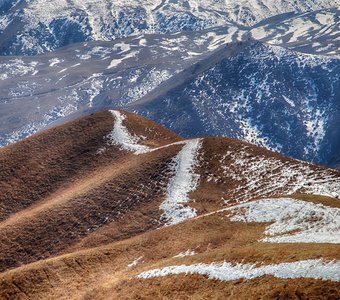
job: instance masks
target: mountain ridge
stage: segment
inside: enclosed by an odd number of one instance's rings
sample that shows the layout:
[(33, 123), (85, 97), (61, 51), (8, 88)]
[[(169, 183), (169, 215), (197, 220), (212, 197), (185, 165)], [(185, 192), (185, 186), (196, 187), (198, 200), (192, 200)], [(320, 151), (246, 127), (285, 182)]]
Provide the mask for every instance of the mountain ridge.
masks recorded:
[[(225, 1), (202, 1), (190, 0), (185, 2), (160, 0), (156, 3), (151, 1), (120, 3), (107, 2), (94, 4), (92, 0), (81, 1), (75, 0), (71, 2), (60, 0), (56, 6), (50, 1), (33, 0), (28, 3), (21, 1), (15, 2), (13, 7), (9, 7), (1, 17), (0, 28), (3, 35), (8, 37), (4, 40), (0, 40), (1, 54), (22, 54), (22, 50), (29, 54), (35, 54), (50, 51), (73, 42), (83, 42), (91, 40), (110, 40), (138, 33), (161, 33), (176, 32), (184, 30), (200, 30), (215, 26), (227, 24), (235, 24), (241, 26), (250, 26), (267, 17), (289, 12), (305, 12), (337, 7), (337, 1), (327, 0), (320, 1), (308, 0), (292, 3), (288, 1), (280, 1), (273, 5), (269, 0), (261, 0), (260, 2), (248, 1), (237, 2), (233, 0)], [(14, 24), (20, 24), (19, 28)]]
[[(145, 207), (139, 209), (150, 209), (151, 216), (158, 215), (159, 221), (140, 216), (134, 221), (152, 227), (159, 223), (175, 224), (202, 213), (207, 213), (222, 207), (254, 198), (301, 192), (307, 192), (338, 197), (337, 185), (339, 172), (296, 161), (240, 141), (224, 138), (208, 138), (183, 140), (169, 131), (133, 114), (113, 111), (97, 113), (40, 133), (20, 142), (1, 149), (1, 162), (5, 169), (2, 173), (1, 227), (4, 233), (2, 242), (3, 252), (13, 253), (2, 262), (12, 265), (16, 256), (19, 260), (21, 250), (7, 237), (14, 237), (26, 243), (28, 263), (32, 259), (60, 251), (67, 245), (71, 246), (79, 238), (79, 242), (94, 230), (100, 232), (103, 225), (109, 227), (102, 232), (113, 238), (118, 232), (109, 228), (116, 225), (114, 214), (122, 214), (124, 223), (124, 215), (141, 201)], [(63, 243), (59, 245), (58, 230), (66, 230), (67, 226), (72, 227)], [(155, 210), (153, 201), (159, 201), (165, 192), (169, 197)], [(264, 174), (261, 183), (254, 187), (253, 181), (260, 174)], [(197, 201), (190, 208), (185, 202), (189, 200), (188, 194)], [(135, 178), (135, 183), (128, 184), (127, 177)], [(37, 247), (37, 239), (47, 239)], [(243, 169), (244, 163), (250, 167), (249, 171)], [(91, 130), (81, 134), (86, 126)], [(32, 230), (41, 233), (37, 235), (31, 235)], [(111, 201), (113, 194), (118, 204)], [(34, 151), (39, 151), (39, 156), (35, 157)], [(76, 209), (80, 205), (84, 206), (83, 210)], [(52, 235), (53, 228), (59, 229)], [(50, 142), (56, 146), (51, 149)], [(222, 187), (227, 183), (228, 189)], [(45, 235), (47, 229), (50, 237)], [(217, 165), (218, 160), (223, 167)], [(74, 141), (73, 136), (80, 141)], [(76, 240), (76, 231), (79, 235)]]

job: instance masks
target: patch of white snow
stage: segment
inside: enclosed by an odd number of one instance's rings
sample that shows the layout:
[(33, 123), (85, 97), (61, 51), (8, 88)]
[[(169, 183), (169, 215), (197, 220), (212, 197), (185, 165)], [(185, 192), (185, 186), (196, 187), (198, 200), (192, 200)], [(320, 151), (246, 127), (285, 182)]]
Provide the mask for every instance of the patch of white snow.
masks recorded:
[(271, 222), (272, 224), (267, 226), (265, 231), (266, 237), (260, 240), (264, 242), (285, 243), (340, 243), (340, 208), (329, 207), (321, 204), (317, 204), (305, 201), (288, 198), (265, 199), (237, 205), (227, 209), (232, 212), (231, 221), (252, 222)]
[(131, 135), (128, 130), (123, 124), (123, 120), (125, 120), (126, 116), (119, 112), (120, 111), (110, 110), (110, 111), (115, 118), (115, 122), (113, 130), (108, 136), (109, 140), (110, 140), (110, 144), (114, 144), (119, 145), (122, 149), (130, 151), (137, 155), (149, 152), (150, 148), (147, 146), (139, 144), (137, 143), (140, 141), (140, 137)]
[(135, 267), (139, 262), (140, 264), (140, 262), (143, 258), (143, 256), (141, 256), (139, 257), (127, 265), (129, 269), (130, 268)]
[(187, 141), (185, 145), (176, 157), (175, 160), (175, 175), (170, 180), (167, 190), (166, 200), (159, 206), (164, 212), (162, 216), (166, 221), (168, 225), (179, 223), (189, 218), (192, 218), (196, 216), (196, 211), (192, 208), (181, 204), (189, 202), (189, 193), (195, 190), (197, 187), (199, 179), (199, 175), (194, 173), (194, 169), (197, 164), (197, 156), (202, 143), (201, 139), (193, 139)]
[(181, 252), (173, 257), (174, 258), (181, 258), (189, 256), (193, 256), (196, 255), (196, 252), (193, 250), (188, 249), (187, 251), (183, 252)]
[(136, 277), (144, 279), (173, 275), (186, 274), (198, 274), (209, 277), (208, 279), (225, 281), (229, 281), (243, 279), (252, 279), (264, 276), (273, 276), (277, 278), (289, 279), (304, 278), (310, 278), (322, 280), (340, 281), (340, 261), (330, 261), (328, 262), (321, 259), (317, 259), (313, 260), (307, 260), (269, 265), (257, 267), (253, 264), (239, 264), (233, 265), (229, 262), (205, 264), (182, 265), (174, 266), (170, 266), (160, 269), (156, 269), (144, 272)]

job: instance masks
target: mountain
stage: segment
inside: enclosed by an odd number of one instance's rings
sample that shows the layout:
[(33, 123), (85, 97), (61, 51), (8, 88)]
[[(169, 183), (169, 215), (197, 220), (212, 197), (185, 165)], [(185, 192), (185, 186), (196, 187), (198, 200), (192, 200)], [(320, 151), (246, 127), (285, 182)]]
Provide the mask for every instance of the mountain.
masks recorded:
[(312, 56), (257, 42), (246, 42), (227, 46), (212, 57), (175, 76), (140, 100), (130, 104), (129, 109), (142, 114), (187, 137), (203, 135), (222, 135), (242, 139), (280, 152), (293, 157), (323, 164), (335, 166), (339, 164), (340, 145), (339, 141), (340, 85), (339, 77), (340, 71), (340, 60), (318, 56)]
[(96, 41), (109, 41), (120, 38), (141, 33), (172, 33), (184, 30), (199, 30), (227, 24), (233, 24), (243, 27), (249, 27), (266, 18), (289, 12), (305, 12), (338, 7), (338, 2), (334, 0), (316, 1), (318, 0), (291, 1), (281, 0), (274, 3), (270, 0), (252, 1), (237, 1), (233, 0), (223, 1), (202, 1), (198, 0), (176, 1), (163, 0), (153, 1), (111, 1), (76, 0), (68, 1), (62, 0), (54, 1), (50, 0), (16, 1), (15, 0), (0, 1), (0, 54), (5, 55), (28, 55), (39, 54), (59, 48), (75, 42)]
[(257, 40), (268, 43), (285, 47), (297, 51), (310, 54), (318, 54), (339, 57), (340, 39), (340, 34), (338, 26), (340, 19), (339, 9), (324, 9), (305, 13), (290, 13), (279, 15), (266, 19), (251, 27), (250, 32), (252, 37)]
[(340, 294), (340, 93), (340, 0), (222, 0), (126, 0), (0, 0), (0, 299), (80, 299), (84, 300), (113, 299), (338, 299)]
[(215, 296), (220, 299), (229, 296), (245, 299), (255, 295), (277, 298), (297, 295), (302, 298), (336, 299), (339, 289), (339, 221), (340, 172), (292, 159), (239, 140), (216, 137), (185, 139), (146, 119), (128, 112), (112, 110), (96, 113), (41, 132), (21, 141), (0, 149), (0, 163), (3, 170), (0, 174), (0, 227), (2, 233), (0, 239), (0, 299), (156, 299), (167, 297), (179, 299)]
[[(89, 1), (58, 2), (58, 6), (51, 2), (42, 3), (36, 0), (31, 2), (17, 1), (7, 1), (2, 3), (0, 44), (4, 50), (3, 54), (21, 54), (27, 56), (0, 56), (0, 146), (8, 145), (41, 130), (102, 109), (124, 109), (141, 113), (187, 137), (198, 135), (220, 135), (243, 139), (293, 157), (333, 167), (339, 168), (338, 120), (339, 100), (339, 34), (338, 26), (340, 15), (336, 1), (300, 1), (296, 3), (280, 1), (274, 5), (268, 1), (252, 2), (161, 1), (157, 3), (135, 1), (124, 6), (119, 2), (107, 2), (95, 5)], [(188, 83), (189, 95), (163, 97), (167, 93), (181, 93), (184, 78)], [(197, 80), (200, 76), (202, 92), (200, 96), (194, 94), (191, 80)], [(254, 44), (254, 54), (243, 52), (245, 44), (228, 45), (241, 42)], [(183, 115), (182, 109), (186, 111), (185, 120), (169, 120), (170, 115)], [(227, 64), (231, 69), (220, 70), (214, 75), (212, 69), (216, 63), (220, 68)], [(275, 75), (268, 79), (255, 73), (257, 69)], [(207, 87), (221, 81), (216, 76), (226, 81), (225, 86)], [(164, 100), (172, 107), (163, 115)], [(263, 113), (273, 110), (273, 117), (266, 118)], [(186, 98), (186, 108), (176, 104)], [(23, 40), (29, 40), (28, 49), (23, 46)], [(254, 39), (263, 42), (263, 47), (256, 43)], [(140, 25), (141, 20), (152, 25)], [(233, 82), (231, 76), (238, 78), (238, 82)], [(228, 56), (231, 62), (221, 61)], [(301, 134), (301, 139), (295, 139), (296, 134)], [(121, 20), (114, 21), (118, 14)], [(240, 57), (234, 58), (239, 50)], [(235, 77), (235, 70), (241, 71)], [(38, 53), (43, 54), (26, 57)]]

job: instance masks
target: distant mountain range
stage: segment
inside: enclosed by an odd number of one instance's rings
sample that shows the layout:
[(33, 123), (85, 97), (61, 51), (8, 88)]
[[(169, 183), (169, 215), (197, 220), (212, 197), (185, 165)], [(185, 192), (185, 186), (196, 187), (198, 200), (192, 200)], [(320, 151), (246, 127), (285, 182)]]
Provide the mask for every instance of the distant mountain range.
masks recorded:
[[(237, 28), (244, 29), (249, 28), (270, 17), (274, 17), (281, 14), (288, 13), (292, 16), (296, 13), (315, 11), (322, 9), (337, 8), (340, 4), (335, 0), (313, 0), (293, 1), (281, 0), (274, 3), (270, 0), (250, 1), (238, 1), (234, 0), (220, 1), (204, 1), (198, 0), (176, 1), (165, 0), (151, 1), (112, 1), (74, 0), (70, 1), (62, 0), (55, 1), (49, 0), (35, 0), (31, 1), (17, 0), (0, 1), (0, 54), (11, 55), (32, 55), (54, 50), (72, 43), (90, 41), (109, 41), (119, 38), (142, 33), (172, 33), (187, 30), (200, 30), (218, 26), (232, 25)], [(274, 31), (278, 30), (287, 38), (294, 40), (297, 32), (318, 30), (318, 28), (328, 24), (329, 20), (321, 14), (317, 19), (317, 27), (311, 26), (310, 22), (302, 25), (301, 20), (285, 21), (275, 27)], [(271, 25), (265, 22), (264, 30), (256, 26), (256, 36), (271, 35)], [(295, 31), (293, 27), (300, 27)], [(327, 32), (331, 31), (331, 28), (327, 28)]]
[(84, 45), (74, 45), (58, 51), (31, 58), (1, 57), (2, 81), (0, 112), (1, 129), (0, 144), (5, 145), (21, 139), (44, 128), (90, 112), (108, 108), (124, 108), (144, 115), (187, 137), (202, 135), (220, 135), (243, 139), (297, 158), (335, 167), (340, 163), (339, 125), (340, 92), (340, 60), (336, 58), (306, 54), (250, 40), (225, 45), (226, 29), (220, 28), (212, 30), (164, 36), (154, 35), (129, 38), (115, 42), (100, 43), (94, 42)]
[[(196, 295), (201, 291), (208, 295), (229, 295), (235, 280), (241, 280), (233, 291), (234, 295), (266, 295), (271, 298), (278, 293), (289, 294), (291, 289), (307, 298), (316, 295), (321, 299), (336, 296), (339, 282), (338, 222), (339, 218), (340, 172), (284, 157), (274, 152), (235, 139), (216, 137), (185, 139), (150, 121), (134, 114), (121, 111), (105, 111), (87, 116), (41, 132), (21, 141), (0, 149), (0, 230), (0, 299), (28, 298), (37, 299), (124, 299), (124, 293), (134, 300), (140, 296), (157, 299), (164, 295), (181, 299), (180, 295)], [(202, 287), (191, 287), (201, 281)]]
[(203, 61), (175, 76), (141, 99), (129, 105), (135, 111), (147, 116), (184, 136), (221, 135), (242, 139), (293, 157), (323, 164), (337, 166), (340, 161), (339, 119), (340, 111), (340, 60), (298, 53), (280, 47), (267, 45), (257, 42), (245, 42), (225, 47)]

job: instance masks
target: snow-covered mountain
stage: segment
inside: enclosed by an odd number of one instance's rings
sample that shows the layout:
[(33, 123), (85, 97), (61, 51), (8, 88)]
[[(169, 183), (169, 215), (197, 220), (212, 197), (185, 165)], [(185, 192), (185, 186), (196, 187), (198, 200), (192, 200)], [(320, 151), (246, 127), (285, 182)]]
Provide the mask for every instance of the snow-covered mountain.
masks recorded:
[(275, 45), (283, 46), (287, 48), (306, 53), (313, 53), (327, 55), (340, 56), (340, 30), (339, 26), (340, 22), (340, 13), (338, 9), (327, 9), (305, 13), (292, 13), (275, 16), (262, 21), (254, 26), (250, 29), (251, 35), (254, 39)]
[(141, 113), (187, 137), (198, 135), (221, 135), (243, 139), (297, 158), (333, 166), (339, 165), (338, 118), (340, 107), (339, 83), (340, 60), (336, 58), (300, 53), (276, 46), (250, 41), (239, 43), (230, 27), (211, 30), (164, 35), (145, 35), (109, 42), (92, 42), (70, 46), (55, 52), (33, 57), (2, 57), (0, 81), (0, 119), (1, 123), (0, 142), (2, 146), (19, 140), (53, 124), (65, 122), (69, 116), (73, 117), (105, 108), (124, 108)]
[(139, 112), (185, 136), (210, 135), (220, 135), (243, 139), (297, 158), (334, 166), (339, 163), (340, 146), (339, 142), (340, 86), (340, 60), (294, 52), (281, 47), (268, 45), (257, 42), (244, 42), (227, 46), (212, 57), (175, 76), (166, 83), (140, 100), (130, 105), (130, 109)]
[(0, 53), (7, 55), (29, 55), (46, 52), (75, 42), (94, 41), (109, 41), (119, 38), (142, 33), (171, 33), (186, 30), (200, 30), (217, 26), (224, 26), (228, 24), (234, 24), (241, 28), (250, 27), (263, 20), (283, 13), (294, 12), (298, 13), (338, 7), (338, 0), (314, 0), (292, 1), (282, 0), (273, 2), (272, 0), (250, 1), (226, 0), (228, 1), (200, 0), (172, 1), (168, 0), (109, 1), (77, 0), (68, 1), (64, 0), (50, 0), (12, 1), (8, 0), (0, 3), (0, 35)]

